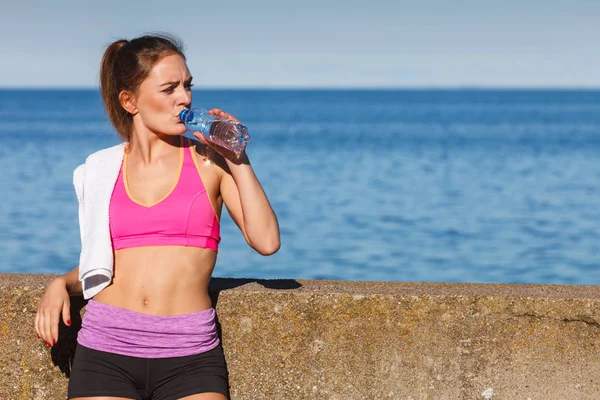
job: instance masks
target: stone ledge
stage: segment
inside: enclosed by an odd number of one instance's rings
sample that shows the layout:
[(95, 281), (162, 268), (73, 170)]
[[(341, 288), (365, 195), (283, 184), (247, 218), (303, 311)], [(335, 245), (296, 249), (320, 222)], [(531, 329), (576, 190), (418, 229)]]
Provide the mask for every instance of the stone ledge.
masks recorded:
[[(230, 377), (232, 399), (495, 399), (599, 399), (600, 393), (600, 287), (590, 286), (415, 283), (227, 279), (215, 278), (211, 283), (211, 294), (217, 310)], [(0, 275), (0, 353), (0, 399), (59, 399), (65, 397), (69, 361), (76, 332), (63, 326), (59, 343), (51, 351), (36, 338), (33, 329), (33, 317), (45, 286), (54, 275)]]

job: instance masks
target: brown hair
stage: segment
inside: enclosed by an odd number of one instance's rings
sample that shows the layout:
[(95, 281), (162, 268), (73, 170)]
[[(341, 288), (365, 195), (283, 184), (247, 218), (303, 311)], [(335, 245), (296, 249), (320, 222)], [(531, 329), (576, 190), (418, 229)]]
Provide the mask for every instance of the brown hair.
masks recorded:
[(109, 118), (123, 141), (131, 141), (133, 116), (123, 108), (119, 99), (119, 94), (124, 90), (129, 91), (135, 94), (140, 85), (147, 77), (152, 69), (163, 57), (177, 53), (185, 59), (181, 42), (175, 38), (164, 34), (158, 35), (146, 35), (130, 40), (117, 40), (108, 46), (103, 56), (100, 71), (100, 89)]

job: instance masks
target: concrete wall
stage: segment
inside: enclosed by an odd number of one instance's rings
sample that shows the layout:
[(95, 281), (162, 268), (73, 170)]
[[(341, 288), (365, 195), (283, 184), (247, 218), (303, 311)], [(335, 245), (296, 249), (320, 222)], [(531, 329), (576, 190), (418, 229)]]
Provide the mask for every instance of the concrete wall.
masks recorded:
[[(271, 281), (214, 279), (210, 288), (216, 305), (230, 377), (232, 399), (453, 399), (545, 399), (600, 399), (600, 287), (544, 285), (488, 285), (275, 280)], [(48, 275), (0, 275), (0, 399), (65, 399), (69, 360), (75, 341), (78, 320), (73, 318), (73, 328), (62, 327), (60, 342), (50, 351), (35, 335), (32, 322), (45, 285), (53, 277)], [(82, 307), (80, 300), (73, 307)]]

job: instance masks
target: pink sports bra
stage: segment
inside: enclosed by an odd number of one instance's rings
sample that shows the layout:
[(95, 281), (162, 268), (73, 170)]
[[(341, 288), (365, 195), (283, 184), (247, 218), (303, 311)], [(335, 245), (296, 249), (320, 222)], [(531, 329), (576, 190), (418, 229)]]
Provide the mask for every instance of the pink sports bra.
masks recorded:
[(186, 137), (185, 144), (180, 137), (180, 171), (179, 176), (172, 190), (154, 205), (146, 205), (137, 201), (132, 197), (127, 185), (127, 151), (125, 154), (119, 175), (111, 198), (109, 211), (110, 231), (114, 250), (135, 247), (168, 245), (206, 248), (217, 251), (220, 240), (220, 224), (200, 175), (196, 158), (193, 153), (194, 148)]

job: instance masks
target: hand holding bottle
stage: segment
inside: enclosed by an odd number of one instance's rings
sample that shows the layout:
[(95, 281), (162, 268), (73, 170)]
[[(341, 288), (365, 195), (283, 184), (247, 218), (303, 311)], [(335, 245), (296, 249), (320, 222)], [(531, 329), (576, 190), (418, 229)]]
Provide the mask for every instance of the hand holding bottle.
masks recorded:
[(245, 148), (250, 139), (246, 126), (233, 116), (219, 109), (212, 109), (208, 111), (200, 109), (186, 110), (181, 112), (179, 117), (189, 130), (202, 142), (215, 149), (225, 157), (231, 159), (233, 154), (237, 159)]

